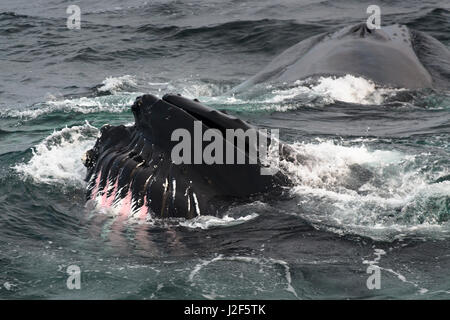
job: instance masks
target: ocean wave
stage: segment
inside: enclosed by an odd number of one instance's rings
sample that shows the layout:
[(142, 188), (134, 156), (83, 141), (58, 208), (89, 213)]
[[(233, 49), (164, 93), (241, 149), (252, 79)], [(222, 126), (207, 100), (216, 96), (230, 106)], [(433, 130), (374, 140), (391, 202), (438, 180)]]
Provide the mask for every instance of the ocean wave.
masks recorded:
[(79, 187), (85, 186), (84, 178), (86, 170), (81, 160), (85, 152), (93, 146), (98, 134), (98, 129), (87, 123), (81, 126), (67, 127), (61, 130), (54, 132), (35, 147), (32, 151), (32, 157), (28, 162), (16, 164), (13, 168), (25, 179), (29, 178), (36, 183), (63, 185)]
[[(448, 9), (442, 8), (435, 8), (426, 10), (422, 10), (416, 13), (414, 17), (407, 18), (408, 22), (406, 24), (408, 27), (429, 33), (435, 37), (439, 40), (443, 42), (450, 41), (450, 36), (447, 30), (450, 28), (450, 6)], [(436, 26), (440, 26), (437, 29)]]

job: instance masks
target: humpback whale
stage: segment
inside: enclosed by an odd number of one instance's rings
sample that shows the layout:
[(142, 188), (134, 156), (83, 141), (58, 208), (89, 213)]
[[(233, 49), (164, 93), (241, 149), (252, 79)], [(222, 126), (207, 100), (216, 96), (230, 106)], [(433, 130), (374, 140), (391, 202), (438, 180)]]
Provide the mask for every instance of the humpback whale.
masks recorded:
[(342, 76), (348, 74), (365, 78), (372, 81), (377, 85), (407, 89), (438, 88), (449, 89), (450, 69), (450, 53), (446, 46), (434, 38), (422, 32), (409, 29), (405, 26), (397, 24), (376, 29), (369, 29), (365, 23), (345, 27), (335, 32), (320, 34), (304, 40), (286, 50), (278, 56), (257, 74), (233, 89), (230, 93), (240, 93), (255, 85), (264, 84), (281, 85), (285, 83), (291, 84), (298, 80), (323, 76)]
[[(231, 204), (266, 196), (277, 196), (292, 183), (287, 175), (280, 170), (272, 175), (261, 175), (261, 169), (264, 165), (261, 161), (240, 163), (175, 163), (171, 157), (177, 142), (172, 140), (172, 135), (176, 129), (185, 129), (191, 136), (195, 136), (196, 122), (201, 122), (200, 129), (202, 133), (210, 129), (223, 133), (230, 129), (243, 131), (254, 128), (249, 124), (231, 115), (177, 95), (166, 95), (160, 99), (152, 95), (145, 95), (137, 98), (131, 108), (136, 122), (130, 126), (103, 126), (94, 147), (85, 154), (84, 163), (87, 168), (87, 198), (99, 201), (102, 206), (120, 206), (121, 213), (158, 218), (193, 218), (200, 215), (221, 215)], [(394, 25), (375, 30), (369, 30), (365, 24), (356, 24), (328, 34), (321, 34), (305, 40), (285, 51), (260, 72), (231, 91), (238, 93), (260, 83), (273, 84), (293, 83), (297, 80), (318, 76), (351, 74), (369, 79), (380, 85), (412, 89), (431, 88), (449, 88), (450, 68), (450, 53), (442, 43), (423, 33), (411, 30), (404, 26)], [(351, 173), (344, 183), (346, 187), (356, 190), (373, 175), (367, 170), (355, 165), (349, 167)], [(220, 145), (230, 147), (235, 153), (247, 159), (251, 158), (251, 147), (246, 142), (224, 139)], [(279, 155), (282, 160), (301, 163), (305, 160), (288, 146), (279, 144)], [(192, 145), (189, 156), (199, 151)], [(201, 151), (209, 144), (202, 141)]]
[[(263, 195), (279, 195), (283, 187), (290, 184), (289, 179), (280, 172), (270, 175), (262, 175), (260, 170), (263, 165), (260, 161), (240, 163), (217, 163), (209, 164), (192, 162), (176, 164), (172, 161), (171, 153), (178, 141), (172, 141), (172, 133), (181, 127), (194, 135), (195, 121), (201, 121), (201, 131), (212, 129), (223, 132), (227, 129), (246, 130), (254, 128), (240, 119), (191, 100), (175, 95), (166, 95), (161, 99), (151, 95), (145, 95), (137, 98), (131, 108), (136, 122), (131, 126), (114, 126), (106, 125), (101, 128), (101, 134), (93, 148), (87, 151), (84, 157), (84, 163), (87, 168), (87, 198), (99, 200), (103, 206), (119, 205), (121, 211), (127, 215), (131, 213), (146, 217), (165, 218), (169, 217), (184, 218), (191, 218), (201, 215), (219, 215), (226, 210), (230, 203), (238, 203)], [(250, 148), (244, 144), (226, 140), (223, 145), (231, 144), (233, 149), (248, 159)], [(203, 140), (203, 149), (209, 144)], [(190, 154), (195, 152), (193, 145)]]

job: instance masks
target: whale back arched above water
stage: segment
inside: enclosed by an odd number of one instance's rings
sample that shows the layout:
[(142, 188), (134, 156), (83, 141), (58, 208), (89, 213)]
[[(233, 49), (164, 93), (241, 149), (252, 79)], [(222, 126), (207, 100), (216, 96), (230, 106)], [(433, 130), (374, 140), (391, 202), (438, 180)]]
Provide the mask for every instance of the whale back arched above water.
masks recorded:
[(304, 40), (283, 52), (261, 71), (257, 74), (232, 90), (233, 93), (239, 93), (254, 85), (263, 83), (268, 84), (290, 84), (296, 81), (316, 76), (342, 76), (348, 74), (365, 78), (374, 82), (379, 85), (412, 89), (439, 87), (448, 88), (450, 75), (450, 53), (444, 45), (432, 37), (421, 32), (412, 30), (403, 25), (396, 24), (378, 29), (370, 29), (364, 24), (358, 24), (343, 28), (333, 33), (321, 34)]

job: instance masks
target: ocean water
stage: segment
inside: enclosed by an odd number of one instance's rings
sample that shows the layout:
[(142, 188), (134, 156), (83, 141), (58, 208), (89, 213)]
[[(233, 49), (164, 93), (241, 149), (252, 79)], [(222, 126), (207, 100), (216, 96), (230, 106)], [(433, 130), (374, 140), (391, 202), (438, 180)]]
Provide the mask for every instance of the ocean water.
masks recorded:
[[(301, 80), (281, 88), (263, 87), (257, 95), (230, 96), (223, 93), (261, 70), (274, 56), (307, 37), (367, 19), (366, 8), (371, 4), (380, 5), (383, 25), (397, 22), (428, 33), (450, 47), (450, 5), (448, 1), (278, 1), (126, 1), (76, 1), (81, 10), (81, 30), (71, 30), (66, 27), (68, 1), (59, 0), (26, 1), (1, 0), (0, 13), (0, 299), (383, 299), (450, 299), (450, 93), (446, 91), (381, 88), (364, 79), (352, 76), (321, 78), (313, 85)], [(257, 126), (280, 129), (280, 138), (310, 160), (301, 166), (282, 164), (296, 183), (286, 198), (231, 207), (224, 217), (203, 216), (187, 221), (183, 220), (138, 222), (118, 217), (114, 210), (97, 210), (85, 205), (85, 170), (80, 158), (94, 143), (102, 124), (125, 124), (133, 121), (130, 106), (136, 97), (146, 92), (161, 96), (167, 92), (178, 93), (239, 116)], [(349, 187), (349, 167), (355, 163), (373, 172), (373, 177), (357, 191)], [(81, 269), (81, 289), (67, 289), (68, 267), (74, 265)], [(380, 289), (368, 290), (369, 266), (380, 267)]]

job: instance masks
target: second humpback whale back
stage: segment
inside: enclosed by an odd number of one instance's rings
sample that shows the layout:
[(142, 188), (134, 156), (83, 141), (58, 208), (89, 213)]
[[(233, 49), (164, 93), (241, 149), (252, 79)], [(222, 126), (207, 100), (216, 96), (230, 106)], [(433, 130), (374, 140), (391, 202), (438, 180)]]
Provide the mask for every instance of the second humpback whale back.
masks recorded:
[(340, 76), (349, 74), (366, 78), (373, 81), (379, 85), (412, 89), (438, 87), (448, 88), (450, 72), (450, 54), (447, 48), (437, 40), (421, 32), (411, 30), (405, 26), (396, 24), (378, 29), (371, 30), (364, 23), (345, 27), (333, 33), (318, 35), (304, 40), (285, 51), (273, 60), (270, 64), (257, 74), (232, 90), (233, 93), (238, 93), (260, 83), (275, 84), (292, 83), (298, 80), (316, 76)]

